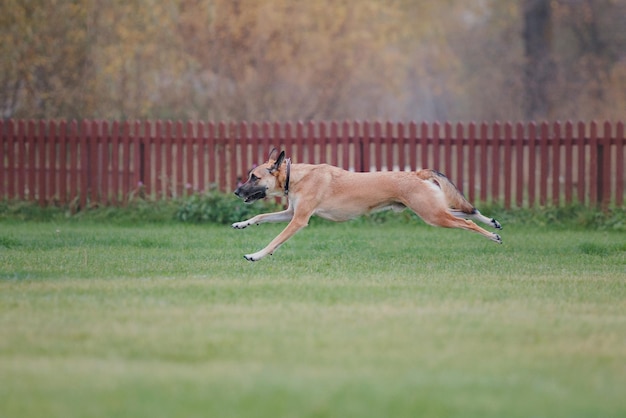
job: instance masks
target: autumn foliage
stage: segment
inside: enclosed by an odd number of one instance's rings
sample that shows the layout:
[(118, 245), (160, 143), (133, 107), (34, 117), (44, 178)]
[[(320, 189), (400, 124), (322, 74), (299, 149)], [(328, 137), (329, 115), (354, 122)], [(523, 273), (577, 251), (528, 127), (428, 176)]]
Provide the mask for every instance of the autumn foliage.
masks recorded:
[[(85, 0), (63, 1), (37, 0), (4, 0), (0, 19), (0, 110), (2, 118), (91, 118), (114, 119), (155, 118), (229, 120), (383, 119), (419, 120), (623, 119), (626, 103), (626, 34), (624, 30), (625, 0), (480, 0), (384, 0)], [(532, 10), (543, 3), (544, 20), (532, 40), (526, 29), (537, 19)], [(530, 42), (545, 46), (541, 56), (533, 54)], [(531, 96), (540, 94), (541, 103), (535, 105)], [(540, 78), (529, 68), (543, 68)]]

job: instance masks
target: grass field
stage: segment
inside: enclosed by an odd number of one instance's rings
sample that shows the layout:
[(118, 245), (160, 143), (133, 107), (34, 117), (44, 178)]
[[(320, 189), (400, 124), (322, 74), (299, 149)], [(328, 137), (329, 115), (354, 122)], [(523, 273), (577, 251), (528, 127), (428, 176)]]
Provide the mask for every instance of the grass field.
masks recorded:
[(431, 228), (418, 223), (363, 224), (315, 224), (299, 233), (273, 256), (252, 264), (241, 256), (260, 249), (281, 230), (281, 225), (265, 225), (236, 232), (225, 226), (194, 226), (178, 224), (123, 226), (85, 222), (0, 222), (0, 417), (553, 417), (626, 417), (626, 242), (625, 233), (505, 225), (501, 247), (472, 233)]

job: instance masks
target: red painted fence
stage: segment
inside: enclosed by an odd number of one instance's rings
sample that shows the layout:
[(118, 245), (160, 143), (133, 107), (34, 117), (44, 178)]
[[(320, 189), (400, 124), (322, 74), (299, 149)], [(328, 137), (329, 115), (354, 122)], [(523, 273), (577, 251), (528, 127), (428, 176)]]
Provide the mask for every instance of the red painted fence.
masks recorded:
[(253, 164), (264, 161), (272, 147), (284, 149), (294, 162), (328, 163), (356, 171), (387, 170), (415, 170), (421, 167), (435, 168), (447, 174), (472, 202), (498, 202), (508, 208), (579, 203), (592, 206), (624, 206), (624, 157), (626, 152), (623, 122), (588, 123), (470, 124), (349, 122), (269, 123), (223, 123), (146, 121), (140, 122), (74, 121), (70, 122), (9, 120), (0, 122), (0, 200), (18, 200), (37, 201), (40, 205), (55, 204), (70, 205), (76, 209), (94, 205), (121, 205), (138, 194), (154, 199), (179, 197), (214, 187), (231, 192)]

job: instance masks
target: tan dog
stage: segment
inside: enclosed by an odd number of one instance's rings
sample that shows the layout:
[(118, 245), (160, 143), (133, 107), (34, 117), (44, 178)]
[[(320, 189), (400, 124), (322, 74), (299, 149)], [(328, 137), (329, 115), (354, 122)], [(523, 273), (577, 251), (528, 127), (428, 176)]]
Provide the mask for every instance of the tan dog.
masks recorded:
[(473, 219), (500, 229), (500, 223), (484, 216), (468, 202), (451, 182), (442, 174), (434, 170), (421, 170), (417, 172), (381, 172), (359, 173), (351, 172), (329, 165), (291, 164), (282, 151), (276, 160), (271, 159), (250, 171), (248, 180), (233, 192), (247, 203), (270, 196), (288, 196), (289, 205), (285, 211), (258, 215), (244, 221), (232, 224), (232, 228), (243, 229), (250, 225), (271, 222), (289, 222), (286, 228), (261, 251), (243, 256), (250, 261), (256, 261), (272, 253), (287, 240), (307, 224), (313, 214), (332, 221), (345, 221), (367, 213), (387, 209), (400, 211), (408, 207), (430, 225), (451, 228), (460, 228), (476, 232), (498, 243), (502, 243), (501, 237), (478, 226), (469, 219)]

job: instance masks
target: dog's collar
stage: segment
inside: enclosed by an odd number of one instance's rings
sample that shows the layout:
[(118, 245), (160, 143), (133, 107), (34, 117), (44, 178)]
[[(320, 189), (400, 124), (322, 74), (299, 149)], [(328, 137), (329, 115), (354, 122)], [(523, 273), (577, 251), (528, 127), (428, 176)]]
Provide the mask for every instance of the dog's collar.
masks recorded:
[(284, 188), (284, 194), (287, 196), (289, 192), (290, 175), (291, 163), (291, 159), (289, 158), (287, 159), (286, 160), (286, 178)]

